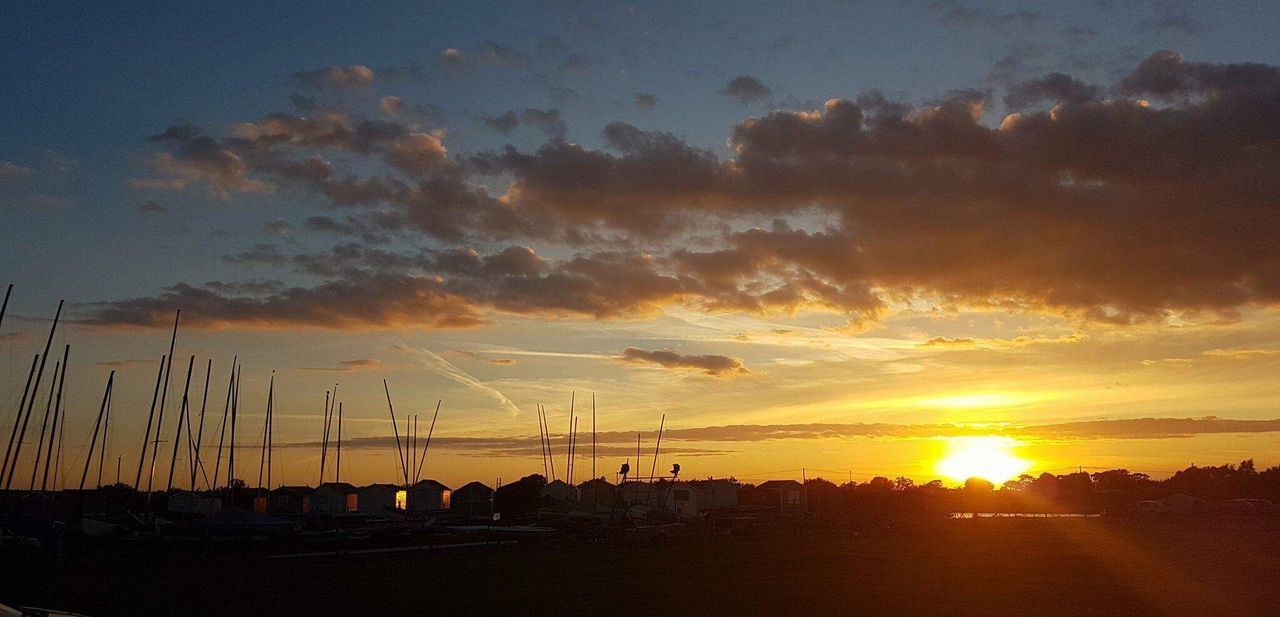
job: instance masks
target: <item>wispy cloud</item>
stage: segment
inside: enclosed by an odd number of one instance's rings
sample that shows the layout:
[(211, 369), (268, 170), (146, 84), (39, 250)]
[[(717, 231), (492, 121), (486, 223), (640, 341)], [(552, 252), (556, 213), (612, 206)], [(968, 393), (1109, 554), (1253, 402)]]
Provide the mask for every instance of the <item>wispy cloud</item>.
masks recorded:
[(398, 349), (414, 355), (415, 359), (425, 368), (455, 382), (477, 391), (481, 392), (494, 399), (512, 416), (516, 416), (520, 413), (519, 409), (510, 399), (497, 389), (479, 380), (438, 354), (423, 348), (403, 343)]

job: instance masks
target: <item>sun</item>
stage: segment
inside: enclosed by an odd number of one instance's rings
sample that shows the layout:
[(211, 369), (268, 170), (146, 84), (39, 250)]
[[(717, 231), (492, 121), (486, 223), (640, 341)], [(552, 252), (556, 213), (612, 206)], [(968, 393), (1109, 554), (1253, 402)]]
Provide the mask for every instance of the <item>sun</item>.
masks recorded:
[(947, 454), (937, 463), (937, 472), (959, 483), (974, 477), (985, 479), (997, 486), (1008, 480), (1013, 479), (1030, 468), (1031, 462), (1017, 456), (1014, 451), (1019, 442), (1007, 437), (985, 436), (948, 438)]

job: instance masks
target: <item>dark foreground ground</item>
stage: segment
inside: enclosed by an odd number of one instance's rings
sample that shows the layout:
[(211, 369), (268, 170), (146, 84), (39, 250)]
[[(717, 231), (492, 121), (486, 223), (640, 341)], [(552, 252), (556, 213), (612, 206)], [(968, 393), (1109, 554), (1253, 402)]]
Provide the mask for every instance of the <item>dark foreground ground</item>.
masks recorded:
[(966, 520), (874, 526), (780, 530), (746, 537), (689, 538), (622, 546), (566, 541), (539, 546), (504, 546), (440, 552), (274, 559), (258, 554), (237, 555), (139, 547), (59, 560), (32, 554), (0, 554), (0, 602), (56, 607), (95, 615), (370, 615), (374, 614), (645, 615), (697, 614), (856, 615), (1280, 615), (1280, 527), (1275, 520), (1189, 521), (1057, 520)]

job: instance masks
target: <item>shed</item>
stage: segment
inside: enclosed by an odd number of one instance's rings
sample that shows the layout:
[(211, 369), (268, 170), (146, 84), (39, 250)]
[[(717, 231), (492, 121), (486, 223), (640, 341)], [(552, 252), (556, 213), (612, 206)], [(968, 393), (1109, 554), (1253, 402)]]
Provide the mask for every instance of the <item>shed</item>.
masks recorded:
[(412, 512), (422, 512), (448, 510), (451, 506), (452, 492), (448, 487), (437, 481), (430, 479), (425, 479), (418, 482), (408, 489), (408, 506)]
[(270, 512), (277, 514), (306, 514), (310, 509), (310, 496), (313, 491), (309, 486), (282, 486), (270, 491)]
[(699, 509), (703, 511), (722, 508), (730, 508), (738, 506), (738, 485), (728, 480), (719, 479), (689, 481), (688, 483), (697, 489)]
[(408, 499), (403, 495), (398, 495), (404, 491), (399, 486), (383, 483), (375, 483), (358, 489), (358, 513), (376, 516), (385, 516), (389, 510), (402, 509)]
[(473, 481), (453, 491), (450, 509), (464, 515), (476, 517), (490, 517), (493, 511), (494, 490), (481, 482)]
[(579, 484), (577, 488), (580, 501), (586, 505), (605, 507), (612, 507), (618, 505), (620, 499), (618, 487), (603, 478), (595, 478)]
[(764, 501), (760, 505), (777, 506), (782, 513), (803, 513), (807, 507), (807, 501), (805, 487), (801, 483), (794, 480), (772, 480), (760, 484), (755, 492), (756, 498)]
[(356, 512), (358, 508), (358, 490), (353, 485), (343, 482), (328, 482), (322, 484), (313, 491), (310, 497), (310, 510), (321, 514), (344, 514)]
[(558, 503), (572, 501), (576, 500), (577, 490), (562, 480), (557, 479), (547, 484), (540, 489), (540, 496), (551, 500)]
[(696, 487), (686, 482), (668, 482), (656, 489), (660, 493), (659, 497), (663, 504), (662, 509), (683, 518), (695, 518), (699, 512), (699, 492)]

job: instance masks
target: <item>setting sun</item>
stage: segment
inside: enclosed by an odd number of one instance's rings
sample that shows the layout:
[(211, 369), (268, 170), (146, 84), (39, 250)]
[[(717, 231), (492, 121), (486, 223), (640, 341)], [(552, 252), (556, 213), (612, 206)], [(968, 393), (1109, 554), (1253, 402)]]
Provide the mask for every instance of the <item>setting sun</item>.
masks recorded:
[(1017, 476), (1027, 470), (1031, 464), (1028, 460), (1019, 457), (1013, 452), (1018, 442), (1006, 437), (980, 436), (978, 437), (955, 437), (948, 439), (948, 447), (945, 456), (938, 462), (937, 471), (950, 479), (961, 482), (974, 477), (985, 479), (998, 486), (1004, 482)]

